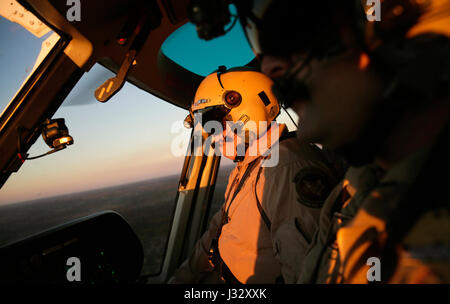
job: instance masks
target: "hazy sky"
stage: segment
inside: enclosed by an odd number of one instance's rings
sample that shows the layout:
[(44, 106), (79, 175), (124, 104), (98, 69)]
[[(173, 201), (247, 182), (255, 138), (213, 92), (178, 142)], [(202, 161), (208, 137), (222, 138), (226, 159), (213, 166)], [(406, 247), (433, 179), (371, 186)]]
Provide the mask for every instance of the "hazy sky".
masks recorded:
[[(63, 106), (55, 114), (54, 118), (64, 118), (74, 141), (73, 145), (62, 151), (43, 158), (25, 162), (18, 173), (12, 174), (8, 181), (0, 191), (0, 203), (55, 195), (96, 188), (175, 173), (181, 169), (183, 157), (174, 157), (170, 152), (171, 141), (177, 135), (170, 132), (173, 122), (183, 119), (186, 115), (186, 110), (181, 109), (160, 100), (130, 84), (126, 85), (109, 103), (103, 104), (98, 102), (79, 106)], [(40, 137), (28, 153), (32, 156), (40, 154), (50, 150)], [(91, 71), (95, 73), (101, 71), (102, 67), (97, 66)]]
[[(191, 131), (178, 127), (179, 133), (171, 133), (174, 123), (181, 124), (188, 111), (167, 103), (130, 84), (126, 84), (123, 89), (106, 104), (98, 103), (93, 96), (94, 90), (113, 74), (97, 64), (81, 80), (72, 91), (53, 118), (64, 118), (74, 141), (73, 145), (62, 151), (40, 159), (25, 162), (18, 173), (14, 173), (0, 190), (0, 204), (40, 198), (98, 188), (167, 175), (180, 173), (184, 157), (171, 154), (171, 146), (175, 138), (181, 134), (187, 139)], [(39, 40), (19, 26), (0, 17), (0, 37), (3, 42), (0, 46), (0, 113), (4, 109), (32, 68), (42, 42), (48, 35)], [(189, 35), (196, 36), (193, 26), (188, 25), (185, 31), (179, 31), (168, 41), (163, 50), (175, 61), (203, 75), (207, 74), (222, 64), (233, 66), (233, 62), (219, 56), (217, 52), (224, 52), (244, 64), (251, 60), (252, 54), (248, 47), (240, 58), (236, 47), (231, 45), (227, 37), (209, 44), (198, 40), (198, 46), (185, 47), (183, 55), (172, 51), (179, 48), (176, 42), (185, 40)], [(28, 153), (33, 156), (48, 152), (48, 147), (40, 137)], [(232, 51), (216, 47), (221, 41), (232, 48)], [(288, 121), (283, 113), (279, 120)], [(196, 62), (203, 65), (192, 66)]]

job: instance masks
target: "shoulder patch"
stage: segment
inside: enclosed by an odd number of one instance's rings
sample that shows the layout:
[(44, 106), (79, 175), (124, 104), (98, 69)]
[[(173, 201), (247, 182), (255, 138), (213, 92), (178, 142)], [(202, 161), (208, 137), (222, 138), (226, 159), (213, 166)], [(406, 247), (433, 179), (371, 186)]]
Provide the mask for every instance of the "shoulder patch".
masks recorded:
[(308, 207), (313, 208), (321, 208), (332, 189), (333, 185), (330, 177), (322, 170), (318, 168), (314, 167), (308, 167), (300, 170), (295, 177), (293, 181), (296, 185), (296, 189), (298, 196), (298, 202)]

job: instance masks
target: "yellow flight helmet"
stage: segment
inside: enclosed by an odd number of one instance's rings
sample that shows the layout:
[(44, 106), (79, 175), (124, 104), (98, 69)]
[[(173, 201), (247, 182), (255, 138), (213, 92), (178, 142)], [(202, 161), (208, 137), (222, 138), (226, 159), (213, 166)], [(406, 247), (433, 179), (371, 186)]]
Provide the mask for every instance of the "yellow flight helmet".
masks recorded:
[[(224, 128), (225, 122), (229, 122), (233, 124), (239, 123), (246, 133), (244, 134), (252, 133), (258, 138), (263, 135), (272, 121), (277, 117), (280, 112), (280, 107), (279, 102), (272, 89), (274, 84), (270, 78), (262, 73), (251, 68), (243, 67), (235, 68), (227, 70), (222, 65), (217, 71), (209, 75), (202, 81), (197, 90), (195, 96), (194, 101), (190, 109), (190, 114), (186, 119), (186, 124), (192, 126), (193, 124), (193, 114), (201, 114), (202, 123), (203, 127), (208, 121), (214, 120), (220, 122)], [(266, 128), (260, 128), (260, 122), (267, 122)]]

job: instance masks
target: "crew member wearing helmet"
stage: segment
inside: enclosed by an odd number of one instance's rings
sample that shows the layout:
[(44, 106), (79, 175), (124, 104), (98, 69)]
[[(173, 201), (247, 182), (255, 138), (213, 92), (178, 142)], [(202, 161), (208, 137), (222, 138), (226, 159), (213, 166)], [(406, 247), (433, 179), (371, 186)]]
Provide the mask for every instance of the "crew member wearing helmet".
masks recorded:
[[(432, 282), (450, 282), (450, 259), (448, 255), (450, 244), (449, 198), (445, 176), (448, 171), (450, 57), (450, 1), (444, 0), (324, 1), (281, 1), (265, 0), (243, 1), (235, 0), (240, 19), (254, 51), (260, 56), (262, 71), (276, 80), (280, 90), (303, 116), (299, 135), (302, 140), (318, 142), (344, 155), (356, 167), (349, 170), (344, 181), (333, 191), (322, 210), (319, 230), (313, 241), (300, 276), (300, 282), (344, 282), (348, 283), (387, 282), (415, 283)], [(211, 27), (202, 27), (202, 0), (193, 1), (191, 20), (198, 24), (199, 34), (211, 39), (218, 32), (220, 18), (209, 17), (217, 22)], [(226, 16), (223, 10), (215, 13)]]
[[(181, 266), (169, 281), (171, 283), (266, 283), (287, 282), (292, 283), (296, 281), (303, 255), (317, 227), (318, 216), (324, 200), (339, 178), (333, 166), (328, 164), (319, 147), (311, 144), (300, 145), (295, 135), (288, 132), (284, 124), (279, 125), (274, 121), (280, 110), (279, 102), (272, 90), (273, 83), (270, 78), (261, 73), (249, 68), (236, 68), (227, 70), (223, 67), (205, 78), (198, 88), (187, 120), (200, 127), (202, 133), (213, 136), (215, 150), (221, 150), (222, 155), (234, 160), (237, 164), (231, 173), (225, 195), (225, 201), (220, 211), (213, 217), (208, 230), (197, 243), (191, 255)], [(212, 129), (216, 130), (216, 135), (211, 135)]]

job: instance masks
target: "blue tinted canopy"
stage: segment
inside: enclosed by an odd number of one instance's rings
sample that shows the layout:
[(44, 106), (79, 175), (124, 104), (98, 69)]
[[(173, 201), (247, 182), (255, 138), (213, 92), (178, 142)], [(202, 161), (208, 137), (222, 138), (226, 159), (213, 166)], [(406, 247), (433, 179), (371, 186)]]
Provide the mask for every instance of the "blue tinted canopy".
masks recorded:
[[(218, 68), (221, 64), (229, 68), (246, 65), (255, 57), (244, 34), (242, 27), (238, 21), (234, 26), (226, 35), (207, 41), (201, 40), (197, 35), (195, 25), (188, 23), (179, 28), (166, 39), (161, 48), (163, 53), (169, 58), (184, 68), (192, 72), (202, 76), (206, 76)], [(231, 5), (230, 10), (233, 16), (236, 14), (236, 10)]]

